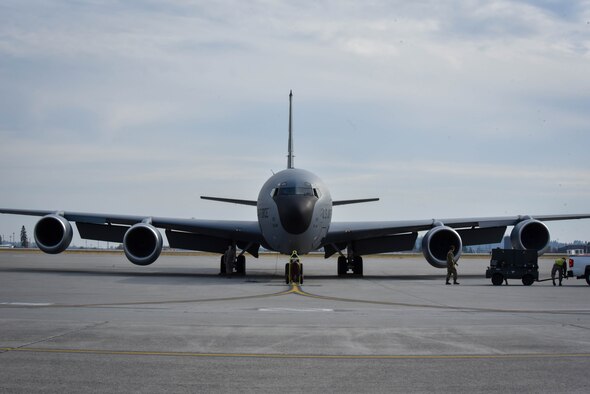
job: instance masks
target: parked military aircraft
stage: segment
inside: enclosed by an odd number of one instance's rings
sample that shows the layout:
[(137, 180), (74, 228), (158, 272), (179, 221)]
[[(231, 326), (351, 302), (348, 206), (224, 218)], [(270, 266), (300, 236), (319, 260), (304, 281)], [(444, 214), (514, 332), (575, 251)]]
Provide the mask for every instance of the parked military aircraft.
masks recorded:
[(508, 226), (513, 226), (510, 238), (514, 248), (536, 250), (540, 255), (547, 250), (550, 239), (549, 230), (543, 222), (559, 220), (590, 218), (590, 214), (517, 216), (368, 222), (332, 222), (332, 209), (336, 206), (374, 201), (379, 199), (371, 198), (356, 200), (332, 200), (329, 190), (321, 179), (311, 172), (294, 167), (292, 117), (292, 91), (289, 96), (289, 131), (287, 168), (271, 176), (262, 187), (256, 200), (247, 200), (201, 196), (205, 199), (257, 207), (257, 221), (209, 220), (73, 212), (48, 210), (0, 209), (0, 213), (41, 216), (34, 229), (34, 238), (39, 248), (46, 253), (55, 254), (64, 251), (72, 241), (73, 231), (70, 222), (74, 222), (82, 238), (110, 242), (122, 243), (127, 258), (136, 265), (150, 265), (159, 257), (163, 246), (163, 237), (158, 229), (164, 229), (169, 245), (174, 248), (221, 253), (220, 268), (221, 273), (245, 275), (246, 269), (245, 253), (258, 257), (260, 247), (288, 255), (302, 255), (323, 248), (325, 259), (337, 254), (337, 270), (339, 277), (350, 273), (363, 275), (363, 255), (410, 250), (414, 247), (419, 231), (427, 231), (422, 240), (422, 251), (427, 261), (434, 267), (445, 268), (447, 252), (453, 244), (455, 259), (460, 257), (463, 246), (494, 243), (500, 242)]

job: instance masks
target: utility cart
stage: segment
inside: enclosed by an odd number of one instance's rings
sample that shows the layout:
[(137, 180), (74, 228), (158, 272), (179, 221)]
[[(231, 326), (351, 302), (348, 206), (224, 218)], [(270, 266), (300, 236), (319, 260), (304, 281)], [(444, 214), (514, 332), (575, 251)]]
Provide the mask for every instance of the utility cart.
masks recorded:
[(490, 265), (486, 271), (486, 278), (491, 278), (492, 284), (496, 286), (500, 285), (508, 279), (521, 279), (524, 286), (529, 286), (539, 279), (538, 266), (538, 255), (536, 250), (503, 249), (497, 248), (492, 250)]

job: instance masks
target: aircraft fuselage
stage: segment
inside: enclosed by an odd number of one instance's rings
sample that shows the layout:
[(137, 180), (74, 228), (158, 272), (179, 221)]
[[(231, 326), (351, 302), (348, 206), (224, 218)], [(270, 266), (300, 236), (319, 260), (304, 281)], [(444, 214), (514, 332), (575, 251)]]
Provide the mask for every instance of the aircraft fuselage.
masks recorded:
[(258, 220), (262, 234), (269, 247), (274, 250), (284, 254), (290, 254), (295, 251), (300, 254), (304, 254), (319, 248), (328, 231), (331, 222), (332, 212), (332, 199), (328, 190), (320, 178), (308, 171), (300, 169), (289, 168), (271, 176), (262, 187), (257, 200), (257, 210)]

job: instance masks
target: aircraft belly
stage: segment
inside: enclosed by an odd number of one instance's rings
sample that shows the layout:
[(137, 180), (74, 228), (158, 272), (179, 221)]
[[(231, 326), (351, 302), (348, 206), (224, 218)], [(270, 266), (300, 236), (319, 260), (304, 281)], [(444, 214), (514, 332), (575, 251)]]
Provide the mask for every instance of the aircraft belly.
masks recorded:
[(283, 254), (291, 254), (294, 250), (301, 254), (305, 254), (310, 252), (319, 248), (323, 238), (321, 234), (327, 231), (327, 227), (320, 224), (311, 226), (304, 232), (300, 234), (291, 234), (283, 229), (278, 218), (274, 219), (271, 217), (260, 221), (260, 224), (263, 237), (272, 250), (277, 251)]

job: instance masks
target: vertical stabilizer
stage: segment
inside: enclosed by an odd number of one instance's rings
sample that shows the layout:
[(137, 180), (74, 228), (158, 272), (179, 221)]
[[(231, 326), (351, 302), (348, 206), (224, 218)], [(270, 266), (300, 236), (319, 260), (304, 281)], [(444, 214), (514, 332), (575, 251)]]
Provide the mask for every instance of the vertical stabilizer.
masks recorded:
[(288, 148), (288, 161), (287, 168), (290, 169), (294, 168), (294, 162), (293, 145), (292, 122), (292, 98), (293, 94), (291, 89), (289, 96), (289, 120), (288, 129), (289, 133)]

